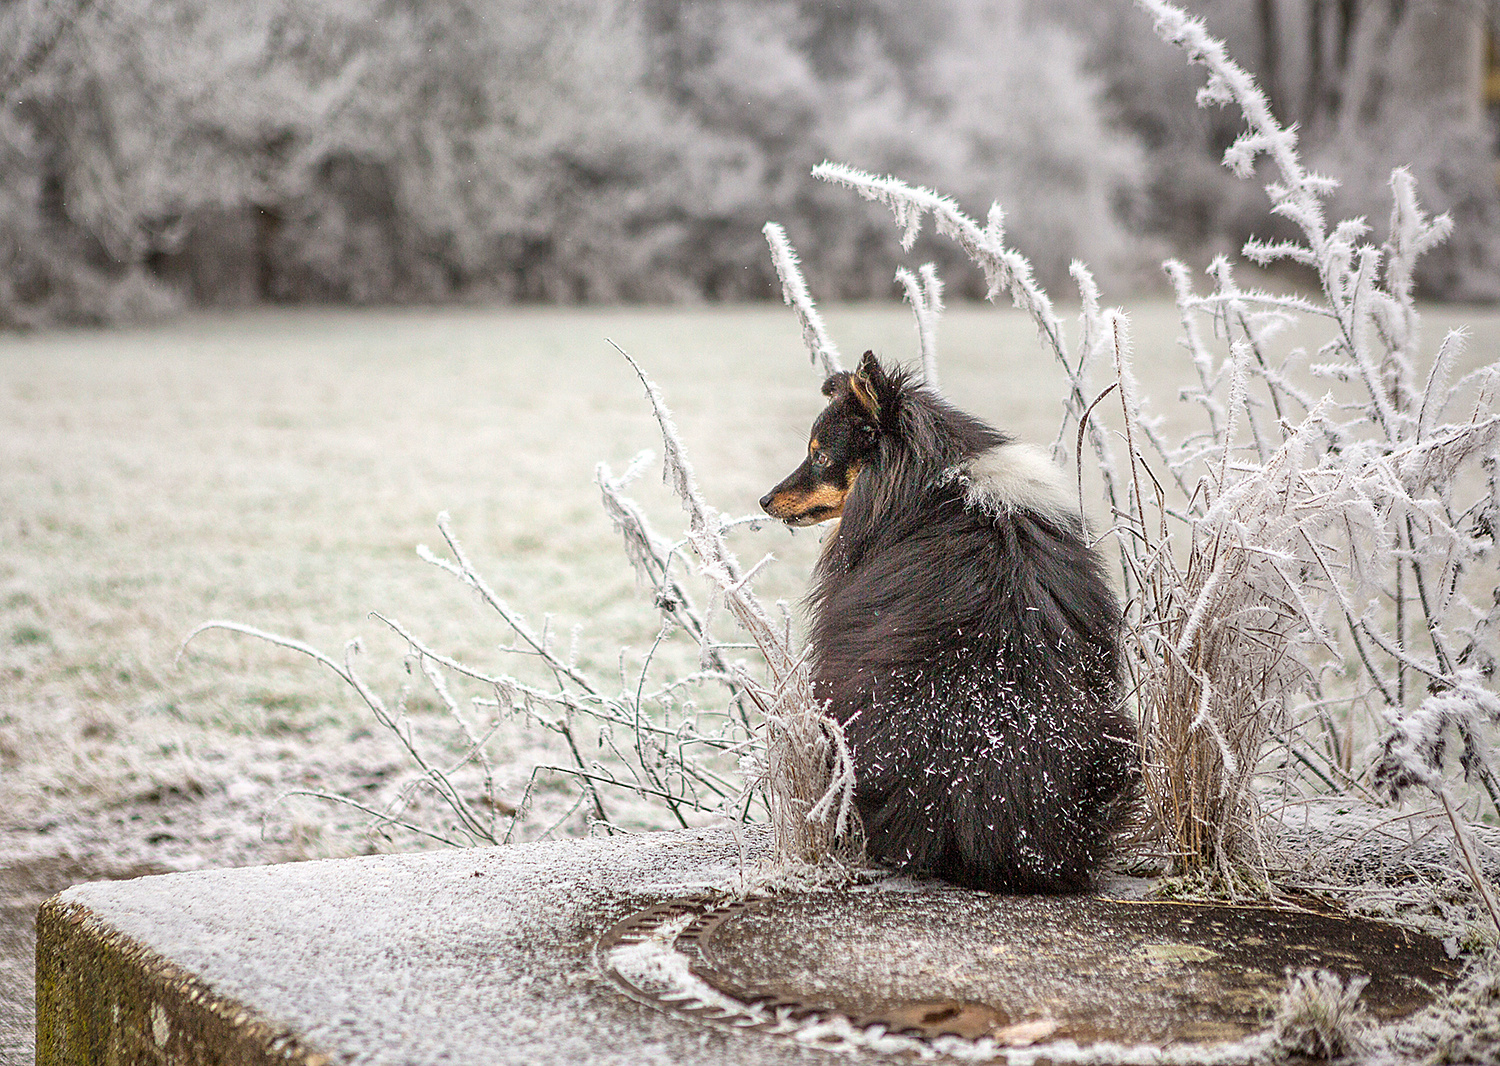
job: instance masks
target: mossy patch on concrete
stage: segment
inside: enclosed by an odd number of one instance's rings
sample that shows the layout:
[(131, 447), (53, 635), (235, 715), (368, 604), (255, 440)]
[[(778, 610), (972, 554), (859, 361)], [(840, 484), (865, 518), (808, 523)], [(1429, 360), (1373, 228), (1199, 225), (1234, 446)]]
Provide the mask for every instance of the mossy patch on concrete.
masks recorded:
[(39, 908), (37, 922), (37, 1066), (126, 1066), (169, 1063), (175, 1066), (327, 1066), (330, 1057), (307, 1048), (295, 1035), (266, 1021), (253, 1011), (223, 997), (169, 961), (116, 930), (80, 906), (53, 898)]

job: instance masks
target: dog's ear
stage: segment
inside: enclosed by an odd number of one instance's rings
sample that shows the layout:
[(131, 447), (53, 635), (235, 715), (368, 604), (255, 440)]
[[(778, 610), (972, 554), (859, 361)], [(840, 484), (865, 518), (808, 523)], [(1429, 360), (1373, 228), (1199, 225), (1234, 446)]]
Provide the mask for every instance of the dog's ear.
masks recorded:
[(839, 371), (827, 376), (821, 388), (822, 394), (826, 397), (832, 398), (840, 391), (841, 387), (847, 387), (851, 375), (844, 371)]
[(860, 361), (859, 366), (850, 377), (850, 387), (856, 400), (867, 414), (871, 422), (878, 426), (882, 425), (882, 414), (892, 399), (893, 385), (872, 351), (866, 351)]

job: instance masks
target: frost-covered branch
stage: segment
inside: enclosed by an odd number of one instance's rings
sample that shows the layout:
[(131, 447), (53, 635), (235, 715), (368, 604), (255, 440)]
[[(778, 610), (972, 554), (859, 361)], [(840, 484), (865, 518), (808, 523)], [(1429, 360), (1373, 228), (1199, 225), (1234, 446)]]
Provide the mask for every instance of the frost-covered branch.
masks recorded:
[(689, 518), (686, 540), (697, 557), (699, 570), (728, 611), (750, 636), (770, 671), (771, 689), (764, 689), (742, 673), (735, 675), (762, 712), (766, 731), (764, 756), (746, 763), (746, 780), (766, 793), (776, 833), (777, 853), (784, 861), (816, 862), (829, 857), (852, 863), (862, 848), (852, 820), (853, 773), (841, 726), (824, 715), (814, 698), (804, 660), (752, 590), (749, 574), (744, 573), (723, 536), (729, 523), (697, 493), (695, 479), (671, 415), (658, 388), (628, 354), (617, 348), (639, 376), (664, 438), (664, 479), (672, 486)]
[(804, 341), (812, 358), (825, 377), (842, 369), (837, 350), (810, 295), (800, 269), (799, 262), (782, 227), (774, 222), (766, 222), (763, 231), (771, 250), (773, 264), (781, 281), (784, 302), (794, 310), (801, 324)]
[(991, 301), (1008, 290), (1015, 305), (1031, 314), (1047, 344), (1071, 376), (1073, 372), (1060, 321), (1047, 294), (1036, 281), (1030, 262), (1020, 253), (1004, 244), (1004, 214), (998, 203), (991, 206), (988, 218), (983, 228), (963, 213), (954, 201), (926, 188), (912, 186), (894, 177), (880, 177), (840, 164), (825, 161), (813, 169), (813, 177), (852, 188), (866, 199), (883, 203), (895, 214), (904, 250), (913, 246), (925, 214), (932, 214), (938, 234), (954, 239), (984, 273)]
[[(1064, 369), (1072, 388), (1064, 406), (1072, 423), (1082, 426), (1092, 449), (1111, 512), (1119, 510), (1117, 466), (1107, 437), (1101, 427), (1084, 418), (1091, 405), (1091, 391), (1088, 374), (1091, 354), (1097, 349), (1098, 337), (1114, 333), (1096, 315), (1085, 324), (1085, 341), (1077, 355), (1069, 353), (1063, 326), (1048, 295), (1036, 280), (1029, 260), (1005, 243), (1003, 210), (998, 203), (992, 204), (984, 227), (965, 215), (954, 201), (926, 188), (913, 186), (893, 177), (880, 177), (840, 164), (824, 162), (813, 169), (813, 177), (851, 188), (866, 199), (883, 203), (895, 214), (904, 248), (911, 249), (925, 215), (932, 214), (937, 232), (954, 240), (984, 273), (990, 301), (1008, 291), (1015, 306), (1030, 314), (1044, 343)], [(1092, 281), (1085, 271), (1080, 282), (1087, 308)]]
[(933, 264), (923, 264), (920, 270), (920, 279), (905, 267), (897, 268), (896, 279), (902, 286), (915, 318), (923, 369), (924, 385), (935, 392), (940, 392), (936, 339), (937, 324), (943, 310), (942, 283)]

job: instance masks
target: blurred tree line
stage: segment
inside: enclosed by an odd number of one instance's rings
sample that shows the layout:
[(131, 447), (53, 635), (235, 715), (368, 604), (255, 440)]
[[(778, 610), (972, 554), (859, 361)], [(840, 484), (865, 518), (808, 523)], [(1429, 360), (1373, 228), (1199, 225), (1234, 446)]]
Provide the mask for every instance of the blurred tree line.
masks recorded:
[[(870, 207), (807, 176), (825, 158), (935, 186), (981, 216), (993, 198), (1005, 205), (1010, 237), (1054, 286), (1079, 257), (1116, 288), (1151, 283), (1165, 248), (1194, 258), (1237, 245), (1250, 231), (1275, 235), (1260, 194), (1222, 173), (1216, 161), (1240, 120), (1192, 106), (1198, 80), (1127, 0), (265, 0), (0, 0), (0, 324), (125, 320), (188, 305), (219, 306), (262, 302), (629, 301), (765, 298), (775, 290), (760, 228), (768, 218), (785, 223), (822, 298), (891, 295), (889, 227)], [(1283, 119), (1300, 122), (1314, 162), (1347, 181), (1345, 195), (1379, 222), (1389, 213), (1382, 186), (1392, 164), (1412, 161), (1428, 203), (1459, 214), (1459, 238), (1421, 280), (1432, 296), (1495, 296), (1500, 230), (1493, 136), (1480, 103), (1486, 0), (1201, 0), (1191, 3), (1263, 78)], [(950, 292), (976, 292), (979, 282), (937, 241), (915, 253), (952, 266)]]

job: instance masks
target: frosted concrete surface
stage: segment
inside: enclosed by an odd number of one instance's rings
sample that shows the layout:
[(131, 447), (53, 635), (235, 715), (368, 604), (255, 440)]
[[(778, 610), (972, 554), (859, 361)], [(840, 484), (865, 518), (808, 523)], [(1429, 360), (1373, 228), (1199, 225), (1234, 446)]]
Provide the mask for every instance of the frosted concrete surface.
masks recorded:
[(38, 920), (38, 1063), (112, 1062), (497, 1063), (805, 1063), (829, 1058), (785, 1040), (688, 1023), (632, 1001), (610, 984), (592, 958), (599, 930), (651, 901), (725, 885), (737, 874), (740, 850), (728, 832), (704, 831), (194, 872), (73, 886), (44, 905)]
[(1129, 899), (1117, 883), (1097, 897), (1003, 897), (897, 878), (838, 889), (730, 899), (764, 849), (760, 834), (707, 830), (176, 874), (74, 886), (45, 903), (37, 916), (38, 1064), (456, 1064), (760, 1064), (948, 1060), (1036, 1062), (1250, 1063), (1264, 1052), (1286, 969), (1369, 975), (1360, 1003), (1380, 1020), (1404, 1019), (1458, 974), (1439, 942), (1393, 926), (1323, 914)]

